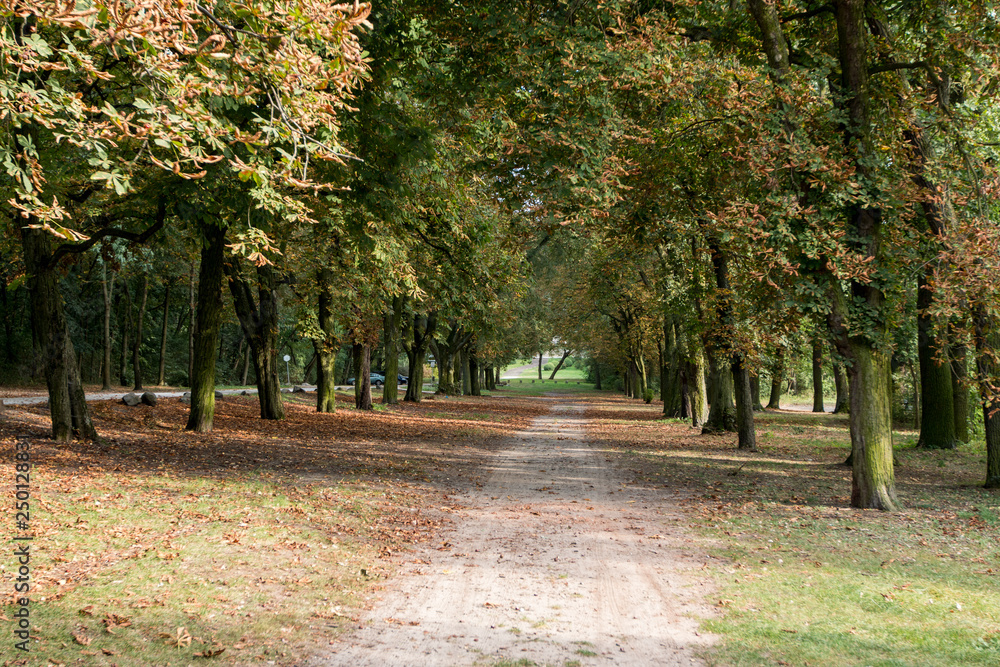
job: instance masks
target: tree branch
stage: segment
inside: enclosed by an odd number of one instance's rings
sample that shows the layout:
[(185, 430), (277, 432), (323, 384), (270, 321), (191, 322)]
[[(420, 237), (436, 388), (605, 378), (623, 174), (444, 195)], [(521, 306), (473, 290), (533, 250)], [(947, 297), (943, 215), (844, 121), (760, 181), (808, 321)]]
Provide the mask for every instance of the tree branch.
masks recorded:
[(778, 20), (783, 23), (799, 20), (805, 20), (823, 13), (833, 13), (833, 6), (829, 4), (826, 4), (811, 10), (788, 15), (782, 17)]
[[(88, 240), (78, 243), (63, 243), (55, 249), (49, 261), (49, 266), (53, 265), (60, 259), (68, 254), (77, 254), (87, 251), (103, 239), (108, 237), (121, 238), (134, 243), (140, 244), (144, 243), (164, 226), (166, 214), (166, 206), (165, 199), (161, 197), (158, 202), (156, 221), (149, 227), (141, 233), (131, 232), (114, 228), (106, 227), (93, 234)], [(110, 223), (112, 219), (108, 218), (106, 222)]]
[(888, 63), (880, 65), (876, 65), (869, 68), (869, 74), (874, 74), (878, 73), (912, 69), (924, 69), (928, 68), (928, 63), (925, 61), (915, 61), (917, 62), (905, 63)]

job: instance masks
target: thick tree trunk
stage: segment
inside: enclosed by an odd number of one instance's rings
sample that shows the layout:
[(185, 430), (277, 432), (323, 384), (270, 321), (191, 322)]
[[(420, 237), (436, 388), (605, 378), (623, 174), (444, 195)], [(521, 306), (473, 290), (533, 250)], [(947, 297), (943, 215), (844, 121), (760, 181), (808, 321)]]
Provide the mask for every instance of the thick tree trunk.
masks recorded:
[(353, 353), (355, 376), (355, 408), (362, 410), (373, 410), (370, 375), (371, 370), (370, 359), (371, 348), (367, 345), (355, 343), (353, 347)]
[[(893, 510), (899, 508), (895, 492), (892, 447), (891, 398), (891, 369), (889, 356), (877, 348), (877, 341), (885, 331), (884, 313), (886, 309), (884, 295), (877, 284), (852, 281), (848, 295), (842, 292), (839, 284), (834, 284), (835, 298), (830, 329), (838, 339), (838, 349), (849, 361), (850, 416), (853, 464), (851, 503), (853, 507)], [(871, 172), (875, 153), (870, 107), (868, 27), (866, 23), (866, 0), (835, 0), (834, 5), (837, 32), (842, 94), (838, 104), (847, 117), (843, 129), (845, 146), (852, 154), (852, 161), (862, 182), (873, 180)], [(848, 226), (853, 245), (877, 268), (881, 267), (882, 210), (868, 203), (877, 200), (878, 194), (870, 189), (848, 206)], [(865, 324), (850, 321), (850, 313), (858, 311), (859, 306), (863, 308)], [(852, 331), (848, 334), (848, 323), (853, 324)], [(948, 421), (953, 420), (949, 409)]]
[(437, 314), (432, 312), (425, 317), (415, 314), (412, 327), (413, 339), (409, 349), (407, 350), (410, 374), (404, 401), (417, 402), (422, 401), (423, 371), (426, 351), (435, 333), (437, 321)]
[[(43, 370), (48, 391), (53, 440), (62, 442), (69, 441), (74, 434), (81, 438), (94, 439), (96, 435), (83, 394), (74, 351), (69, 336), (57, 275), (52, 264), (52, 237), (47, 231), (21, 226), (21, 233), (23, 254), (31, 305), (30, 311), (32, 332), (42, 357)], [(24, 221), (16, 220), (15, 224), (22, 225)]]
[[(952, 449), (956, 447), (954, 407), (952, 388), (952, 370), (941, 341), (935, 334), (933, 320), (925, 310), (932, 306), (933, 297), (926, 281), (926, 275), (919, 279), (917, 300), (918, 314), (917, 328), (918, 332), (918, 355), (920, 368), (921, 406), (920, 434), (917, 447), (933, 449)], [(938, 359), (945, 354), (945, 362)]]
[(462, 392), (463, 395), (471, 395), (472, 386), (471, 377), (471, 373), (470, 354), (468, 348), (461, 349), (461, 370), (462, 378), (461, 382)]
[(392, 301), (391, 308), (384, 316), (385, 379), (382, 402), (384, 404), (398, 404), (398, 366), (400, 339), (400, 326), (403, 314), (404, 298), (400, 296), (395, 296)]
[(843, 365), (838, 362), (833, 362), (833, 372), (836, 390), (836, 400), (833, 414), (840, 414), (846, 412), (849, 406), (849, 392), (847, 378), (845, 374)]
[(104, 308), (103, 329), (102, 335), (103, 345), (102, 380), (102, 391), (111, 391), (111, 378), (112, 350), (111, 327), (112, 303), (114, 280), (114, 273), (108, 281), (106, 263), (102, 268), (102, 291)]
[(470, 348), (467, 355), (469, 368), (470, 384), (470, 394), (473, 396), (481, 396), (480, 373), (480, 369), (475, 348)]
[(213, 427), (215, 400), (215, 382), (218, 344), (222, 315), (223, 266), (226, 230), (222, 227), (207, 225), (202, 228), (205, 238), (201, 253), (201, 264), (199, 270), (194, 345), (192, 357), (191, 402), (189, 417), (186, 429), (198, 432), (210, 432)]
[(812, 411), (818, 413), (825, 412), (823, 385), (823, 349), (824, 343), (819, 337), (815, 337), (812, 343), (812, 368), (813, 390), (813, 406)]
[(680, 366), (679, 338), (673, 317), (665, 318), (664, 331), (663, 359), (661, 369), (661, 397), (663, 401), (663, 413), (665, 417), (686, 417)]
[(891, 371), (889, 355), (866, 346), (855, 344), (850, 372), (850, 419), (852, 438), (852, 459), (853, 479), (851, 503), (853, 507), (894, 510), (899, 507), (894, 485), (891, 408)]
[(984, 420), (987, 459), (985, 488), (1000, 488), (1000, 364), (997, 360), (1000, 353), (1000, 327), (995, 319), (986, 314), (985, 309), (980, 306), (974, 309), (976, 360), (976, 373)]
[(733, 376), (729, 364), (713, 355), (710, 359), (710, 372), (712, 379), (713, 394), (710, 400), (710, 407), (708, 417), (702, 428), (702, 433), (715, 433), (725, 431), (737, 431), (737, 421), (736, 406), (734, 400), (734, 389)]
[(451, 347), (444, 343), (439, 342), (436, 344), (435, 357), (437, 362), (438, 384), (436, 393), (441, 394), (454, 395), (459, 393), (459, 387), (456, 382), (455, 363), (456, 352)]
[(252, 286), (237, 258), (233, 258), (225, 267), (236, 313), (245, 337), (250, 347), (255, 370), (261, 419), (278, 420), (285, 418), (285, 409), (281, 395), (280, 372), (278, 361), (278, 299), (274, 267), (269, 264), (256, 267), (257, 298), (255, 302)]
[(689, 361), (687, 363), (687, 373), (691, 390), (690, 396), (691, 410), (691, 421), (694, 428), (703, 427), (708, 417), (708, 405), (707, 384), (705, 378), (705, 355), (701, 346), (692, 341), (692, 347)]
[(196, 266), (194, 261), (192, 260), (190, 268), (189, 279), (189, 302), (188, 325), (188, 349), (189, 353), (188, 366), (188, 387), (193, 386), (196, 330), (197, 326), (196, 313)]
[(771, 386), (770, 390), (769, 401), (766, 407), (768, 409), (780, 409), (780, 401), (783, 385), (784, 363), (785, 350), (784, 347), (779, 347), (775, 363), (772, 368), (771, 373)]
[(411, 348), (407, 352), (409, 371), (408, 383), (404, 397), (404, 401), (415, 402), (420, 402), (422, 395), (424, 352), (417, 352)]
[(951, 371), (955, 432), (956, 441), (962, 443), (969, 443), (968, 423), (970, 410), (969, 405), (969, 394), (967, 360), (967, 350), (964, 344), (953, 344), (951, 348)]
[(741, 354), (733, 354), (732, 363), (732, 371), (736, 404), (736, 416), (738, 439), (738, 449), (752, 451), (757, 451), (750, 372), (744, 367)]
[(540, 350), (538, 360), (538, 380), (542, 381), (543, 377), (542, 373), (543, 367), (543, 354)]
[(148, 290), (149, 286), (148, 275), (144, 275), (142, 282), (142, 295), (138, 305), (138, 310), (136, 315), (135, 338), (132, 350), (132, 357), (134, 382), (133, 391), (142, 391), (141, 347), (143, 340), (143, 328), (144, 318), (148, 297)]
[(168, 323), (170, 299), (171, 282), (169, 280), (165, 285), (165, 293), (163, 307), (163, 317), (162, 322), (158, 372), (157, 381), (157, 385), (161, 386), (165, 385), (165, 372), (166, 354), (168, 331)]

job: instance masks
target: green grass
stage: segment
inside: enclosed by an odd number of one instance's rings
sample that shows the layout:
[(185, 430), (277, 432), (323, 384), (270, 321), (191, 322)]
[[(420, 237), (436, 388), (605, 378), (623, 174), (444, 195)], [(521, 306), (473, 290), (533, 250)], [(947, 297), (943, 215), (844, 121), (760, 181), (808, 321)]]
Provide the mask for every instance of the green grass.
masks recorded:
[(576, 394), (581, 393), (592, 393), (596, 391), (592, 384), (582, 382), (557, 380), (553, 381), (546, 380), (540, 381), (523, 380), (513, 379), (505, 386), (500, 386), (495, 390), (494, 395), (502, 395), (507, 394), (523, 396), (540, 396), (552, 393)]
[[(586, 378), (586, 370), (582, 367), (563, 367), (557, 372), (555, 380), (582, 380)], [(538, 379), (538, 373), (537, 364), (521, 372), (520, 379)], [(543, 370), (542, 375), (544, 380), (548, 380), (553, 370)]]
[[(33, 473), (33, 511), (40, 536), (32, 545), (38, 587), (32, 592), (31, 623), (38, 640), (31, 645), (31, 658), (58, 664), (118, 665), (189, 664), (198, 653), (226, 648), (214, 662), (283, 663), (317, 633), (333, 637), (350, 622), (350, 609), (359, 605), (356, 596), (377, 569), (375, 552), (355, 542), (350, 533), (362, 531), (372, 509), (368, 491), (359, 486), (332, 485), (300, 490), (269, 475), (249, 475), (244, 479), (180, 478), (156, 475), (139, 477), (105, 474), (66, 480)], [(0, 607), (0, 615), (11, 616), (14, 607)]]
[[(846, 420), (840, 416), (772, 413), (758, 417), (761, 453), (737, 453), (731, 438), (702, 438), (684, 427), (658, 426), (652, 408), (644, 420), (624, 419), (637, 405), (622, 401), (601, 420), (608, 428), (601, 432), (623, 456), (641, 483), (659, 487), (694, 489), (696, 496), (688, 503), (688, 524), (710, 543), (716, 588), (709, 600), (721, 614), (704, 625), (722, 640), (704, 656), (710, 665), (950, 666), (1000, 664), (1000, 495), (980, 488), (985, 465), (983, 445), (964, 445), (953, 451), (926, 451), (898, 444), (895, 451), (897, 491), (905, 509), (897, 514), (850, 509), (850, 469), (839, 465), (849, 450)], [(898, 431), (895, 442), (909, 442), (913, 431)]]

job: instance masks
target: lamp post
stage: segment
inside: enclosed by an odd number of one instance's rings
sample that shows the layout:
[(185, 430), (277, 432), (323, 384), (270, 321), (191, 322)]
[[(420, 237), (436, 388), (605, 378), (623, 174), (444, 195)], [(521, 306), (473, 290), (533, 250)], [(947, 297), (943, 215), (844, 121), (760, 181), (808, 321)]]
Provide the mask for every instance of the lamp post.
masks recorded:
[(286, 364), (286, 379), (288, 384), (290, 385), (290, 377), (289, 362), (291, 358), (290, 355), (287, 354), (282, 357)]

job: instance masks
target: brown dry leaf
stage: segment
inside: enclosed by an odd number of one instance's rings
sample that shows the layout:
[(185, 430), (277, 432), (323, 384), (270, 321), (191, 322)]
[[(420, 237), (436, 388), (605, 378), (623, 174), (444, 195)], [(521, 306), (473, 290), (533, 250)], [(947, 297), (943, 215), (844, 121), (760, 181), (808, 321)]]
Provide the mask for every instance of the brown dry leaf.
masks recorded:
[(195, 658), (212, 658), (218, 656), (226, 650), (225, 647), (214, 649), (207, 649), (201, 652), (193, 654)]
[(108, 613), (102, 620), (108, 633), (115, 634), (115, 629), (127, 627), (131, 625), (131, 621), (128, 617), (124, 617), (113, 613)]
[(160, 633), (160, 637), (167, 639), (166, 643), (177, 648), (185, 647), (191, 645), (192, 637), (185, 627), (178, 627), (175, 634), (165, 633)]
[(104, 655), (110, 656), (114, 656), (115, 652), (111, 650), (106, 648), (102, 648), (101, 650)]
[(89, 616), (94, 616), (94, 605), (88, 605), (83, 608), (79, 610), (79, 614)]
[(92, 638), (88, 636), (82, 631), (75, 631), (71, 633), (74, 642), (82, 646), (88, 646), (92, 642)]

